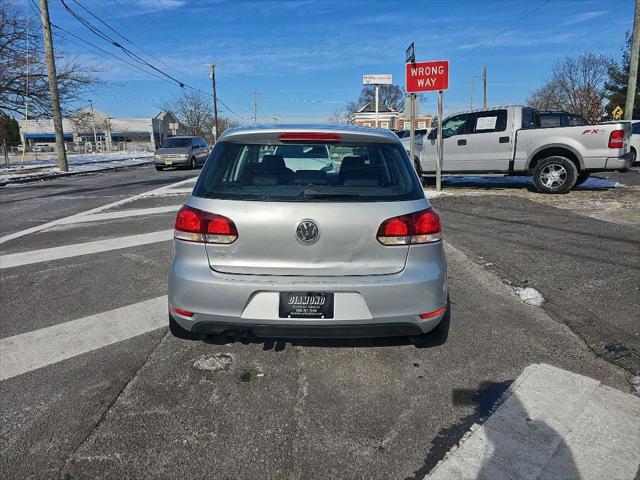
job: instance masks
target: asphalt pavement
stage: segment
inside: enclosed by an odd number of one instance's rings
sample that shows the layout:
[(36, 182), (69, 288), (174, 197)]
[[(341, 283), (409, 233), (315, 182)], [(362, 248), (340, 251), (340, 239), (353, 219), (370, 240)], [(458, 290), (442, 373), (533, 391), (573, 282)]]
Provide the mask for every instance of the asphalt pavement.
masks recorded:
[[(39, 363), (0, 381), (0, 468), (3, 478), (404, 478), (423, 479), (474, 424), (483, 422), (509, 387), (530, 365), (542, 363), (591, 378), (621, 392), (630, 393), (629, 377), (637, 359), (637, 351), (638, 273), (637, 227), (609, 223), (514, 196), (450, 195), (432, 200), (444, 220), (453, 314), (446, 344), (414, 347), (406, 338), (339, 341), (252, 340), (248, 345), (216, 337), (203, 341), (178, 340), (163, 328), (139, 326), (136, 321), (150, 315), (164, 323), (164, 314), (146, 308), (163, 302), (172, 244), (158, 233), (171, 229), (176, 212), (152, 210), (179, 207), (192, 183), (170, 186), (199, 172), (159, 171), (147, 167), (95, 175), (59, 179), (1, 189), (1, 235), (7, 235), (124, 200), (94, 217), (74, 218), (0, 244), (0, 254), (5, 258), (30, 255), (34, 263), (5, 268), (0, 257), (0, 354), (18, 344), (27, 346), (14, 359), (27, 358), (29, 345), (39, 345)], [(541, 308), (523, 303), (510, 284), (535, 287), (546, 299)], [(46, 350), (60, 341), (69, 342), (82, 353)], [(127, 238), (138, 235), (147, 243), (117, 249)], [(110, 248), (84, 253), (87, 244), (98, 241)], [(76, 245), (72, 251), (61, 257), (57, 247)], [(604, 346), (620, 344), (615, 355)]]

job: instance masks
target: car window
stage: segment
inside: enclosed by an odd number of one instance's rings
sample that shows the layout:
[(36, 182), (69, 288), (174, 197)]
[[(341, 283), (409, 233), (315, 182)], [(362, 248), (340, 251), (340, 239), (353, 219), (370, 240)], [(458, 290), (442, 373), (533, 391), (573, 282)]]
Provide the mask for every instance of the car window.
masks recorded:
[(561, 120), (560, 115), (555, 115), (543, 114), (545, 115), (540, 115), (541, 122), (541, 126), (544, 127), (557, 127), (561, 126)]
[(168, 138), (162, 143), (160, 148), (179, 148), (188, 147), (192, 145), (192, 140), (189, 138), (177, 138)]
[(470, 114), (461, 114), (449, 118), (444, 121), (442, 127), (443, 138), (448, 138), (452, 136), (457, 135), (464, 134), (466, 131), (466, 125)]
[(588, 123), (582, 116), (578, 115), (570, 115), (568, 119), (568, 125), (571, 126), (581, 126), (588, 125)]
[(640, 122), (636, 122), (638, 123), (634, 123), (632, 127), (632, 134), (640, 134)]
[(205, 166), (194, 189), (194, 196), (209, 198), (278, 201), (396, 201), (418, 199), (424, 195), (412, 166), (403, 147), (397, 144), (359, 143), (320, 145), (275, 145), (253, 143), (221, 142), (214, 147), (211, 160)]
[(507, 110), (495, 110), (493, 111), (476, 113), (474, 117), (475, 119), (471, 133), (483, 133), (500, 132), (506, 130), (507, 116)]

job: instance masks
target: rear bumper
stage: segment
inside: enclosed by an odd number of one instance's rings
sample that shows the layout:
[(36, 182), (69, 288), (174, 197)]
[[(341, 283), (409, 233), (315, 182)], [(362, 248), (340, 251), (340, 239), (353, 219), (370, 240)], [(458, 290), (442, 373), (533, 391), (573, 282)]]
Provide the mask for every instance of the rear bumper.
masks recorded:
[(155, 166), (168, 166), (166, 167), (175, 166), (183, 166), (188, 164), (190, 159), (186, 158), (178, 158), (166, 159), (167, 161), (169, 160), (172, 162), (169, 164), (165, 163), (165, 159), (155, 159), (154, 157), (154, 162), (153, 162)]
[[(249, 333), (257, 337), (306, 338), (369, 338), (393, 336), (415, 336), (420, 335), (424, 332), (418, 325), (410, 323), (400, 323), (396, 322), (390, 323), (339, 325), (314, 325), (284, 324), (236, 323), (208, 321), (196, 322), (191, 327), (191, 332), (198, 334), (219, 334), (227, 332), (233, 332), (238, 334)], [(175, 314), (174, 319), (182, 324)]]
[(633, 163), (633, 156), (631, 150), (629, 152), (622, 156), (621, 157), (607, 158), (606, 164), (607, 170), (623, 170), (631, 167)]
[[(442, 243), (411, 246), (405, 269), (400, 273), (389, 275), (330, 277), (300, 277), (237, 275), (223, 274), (213, 271), (208, 264), (203, 246), (175, 240), (175, 252), (169, 276), (169, 304), (193, 313), (192, 318), (173, 313), (173, 317), (182, 328), (197, 333), (220, 333), (226, 331), (249, 331), (259, 336), (314, 337), (369, 337), (403, 335), (417, 335), (428, 332), (438, 325), (446, 313), (422, 320), (419, 314), (434, 312), (446, 306), (448, 293), (446, 263)], [(302, 319), (280, 318), (278, 311), (279, 292), (333, 292), (335, 300), (334, 319)]]

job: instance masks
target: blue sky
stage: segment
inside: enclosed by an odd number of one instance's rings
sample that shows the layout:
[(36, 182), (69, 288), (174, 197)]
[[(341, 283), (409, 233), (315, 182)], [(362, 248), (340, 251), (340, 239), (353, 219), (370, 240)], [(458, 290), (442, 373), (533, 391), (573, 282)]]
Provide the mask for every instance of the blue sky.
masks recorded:
[[(209, 93), (211, 87), (207, 68), (200, 65), (212, 62), (223, 64), (217, 69), (218, 93), (223, 102), (248, 123), (252, 113), (251, 91), (258, 91), (258, 114), (260, 122), (271, 122), (274, 114), (283, 122), (325, 122), (334, 111), (359, 95), (362, 74), (393, 73), (394, 83), (404, 86), (404, 57), (407, 44), (415, 40), (417, 60), (450, 59), (450, 86), (445, 95), (445, 109), (449, 113), (469, 107), (472, 78), (482, 74), (483, 63), (487, 65), (489, 105), (523, 103), (528, 93), (548, 78), (554, 62), (564, 55), (592, 51), (614, 55), (618, 60), (626, 31), (632, 28), (633, 0), (524, 0), (429, 1), (289, 0), (277, 1), (149, 0), (77, 0), (137, 45), (122, 43), (178, 79)], [(124, 64), (106, 59), (57, 37), (56, 44), (85, 63), (98, 66), (108, 86), (91, 94), (95, 106), (115, 116), (147, 116), (156, 114), (161, 103), (180, 93), (180, 88), (140, 72)], [(119, 56), (124, 55), (86, 29), (65, 11), (59, 0), (50, 0), (51, 21)], [(421, 110), (432, 114), (436, 107), (434, 94), (424, 97)], [(475, 107), (481, 103), (481, 81), (475, 78)], [(79, 13), (82, 9), (71, 0), (65, 1)], [(489, 40), (509, 25), (514, 25), (495, 39)], [(222, 113), (236, 118), (221, 105)], [(162, 61), (149, 57), (139, 46)], [(28, 3), (15, 1), (24, 7)]]

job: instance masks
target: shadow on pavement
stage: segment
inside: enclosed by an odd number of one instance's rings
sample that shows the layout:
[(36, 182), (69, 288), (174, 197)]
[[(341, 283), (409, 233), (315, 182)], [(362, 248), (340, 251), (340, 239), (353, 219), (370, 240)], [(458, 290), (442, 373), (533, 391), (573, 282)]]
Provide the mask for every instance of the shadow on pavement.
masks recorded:
[[(474, 471), (474, 458), (464, 459), (468, 462), (466, 473), (472, 473), (475, 480), (489, 480), (529, 478), (532, 470), (541, 469), (534, 478), (563, 479), (577, 479), (582, 478), (570, 451), (561, 435), (554, 429), (541, 420), (532, 420), (516, 395), (509, 396), (509, 414), (503, 426), (521, 417), (524, 422), (521, 429), (516, 430), (488, 428), (484, 427), (484, 438), (488, 444), (482, 450), (492, 453), (477, 466), (478, 470)], [(440, 430), (432, 442), (429, 452), (422, 467), (405, 480), (422, 480), (454, 446), (458, 444), (474, 424), (484, 424), (499, 405), (499, 402), (513, 381), (509, 380), (501, 382), (482, 382), (477, 389), (456, 389), (452, 391), (452, 403), (456, 406), (473, 406), (475, 411), (450, 427)], [(528, 445), (555, 445), (551, 457), (542, 458), (540, 451), (522, 451)], [(446, 478), (438, 473), (435, 478)]]

